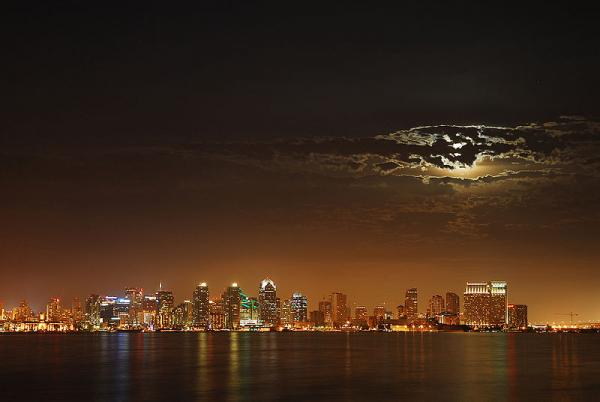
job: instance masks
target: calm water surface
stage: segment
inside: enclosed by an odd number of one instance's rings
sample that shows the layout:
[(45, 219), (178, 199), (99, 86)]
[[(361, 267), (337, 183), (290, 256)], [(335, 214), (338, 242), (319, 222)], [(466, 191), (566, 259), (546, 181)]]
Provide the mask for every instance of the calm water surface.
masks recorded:
[(417, 400), (495, 401), (600, 400), (600, 335), (575, 334), (360, 333), (178, 333), (123, 334), (21, 335), (0, 335), (0, 401), (182, 401), (186, 400), (227, 401), (310, 401)]

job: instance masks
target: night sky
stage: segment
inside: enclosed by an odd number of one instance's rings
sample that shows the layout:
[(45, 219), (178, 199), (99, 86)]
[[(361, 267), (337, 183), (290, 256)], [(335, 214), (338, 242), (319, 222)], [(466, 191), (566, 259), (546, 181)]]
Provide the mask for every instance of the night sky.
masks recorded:
[(399, 1), (393, 8), (366, 2), (358, 6), (297, 3), (204, 2), (203, 6), (178, 6), (163, 2), (136, 3), (8, 2), (0, 16), (3, 103), (0, 124), (0, 298), (9, 308), (25, 297), (37, 311), (50, 296), (85, 298), (89, 293), (120, 294), (125, 286), (140, 286), (152, 292), (160, 281), (175, 292), (176, 300), (189, 299), (196, 283), (206, 280), (214, 297), (235, 280), (248, 294), (256, 295), (261, 278), (272, 277), (283, 298), (298, 290), (308, 295), (311, 310), (324, 295), (333, 291), (348, 293), (350, 302), (370, 306), (385, 302), (390, 309), (403, 302), (405, 288), (418, 287), (422, 313), (430, 296), (451, 291), (462, 294), (466, 281), (508, 280), (510, 302), (529, 304), (530, 321), (563, 321), (557, 313), (578, 312), (580, 320), (600, 320), (600, 90), (600, 12), (582, 4), (512, 6), (500, 1), (496, 7)]

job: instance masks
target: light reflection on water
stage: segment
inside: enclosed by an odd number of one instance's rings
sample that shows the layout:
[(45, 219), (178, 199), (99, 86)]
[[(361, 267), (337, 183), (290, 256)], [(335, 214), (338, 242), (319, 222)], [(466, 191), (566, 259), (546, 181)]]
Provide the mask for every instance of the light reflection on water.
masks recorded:
[(20, 400), (160, 401), (181, 400), (267, 401), (272, 400), (398, 400), (402, 399), (449, 400), (553, 400), (594, 399), (600, 390), (600, 336), (580, 334), (475, 334), (453, 333), (174, 333), (134, 334), (45, 335), (16, 335), (0, 336), (0, 383), (3, 401)]

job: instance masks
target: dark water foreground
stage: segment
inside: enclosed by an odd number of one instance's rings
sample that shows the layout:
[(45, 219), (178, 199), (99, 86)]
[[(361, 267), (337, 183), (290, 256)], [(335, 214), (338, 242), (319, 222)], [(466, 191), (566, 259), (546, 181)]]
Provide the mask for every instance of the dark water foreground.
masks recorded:
[(0, 401), (177, 401), (181, 400), (232, 401), (435, 400), (478, 401), (511, 400), (535, 401), (558, 400), (600, 400), (600, 335), (576, 334), (382, 333), (176, 333), (122, 334), (25, 335), (12, 334), (0, 336)]

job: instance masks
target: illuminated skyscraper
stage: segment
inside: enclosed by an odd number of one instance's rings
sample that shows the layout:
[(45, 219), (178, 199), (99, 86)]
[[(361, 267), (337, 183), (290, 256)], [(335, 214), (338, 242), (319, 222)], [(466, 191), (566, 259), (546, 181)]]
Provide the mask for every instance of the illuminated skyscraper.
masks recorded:
[(129, 311), (129, 324), (138, 327), (143, 321), (143, 308), (142, 306), (144, 297), (143, 293), (143, 289), (139, 288), (130, 287), (125, 289), (125, 297), (130, 300)]
[(192, 326), (193, 320), (193, 303), (189, 300), (185, 300), (173, 309), (173, 323), (176, 328), (188, 328)]
[(331, 310), (334, 327), (342, 326), (348, 320), (347, 295), (339, 292), (335, 292), (330, 295)]
[(171, 328), (174, 324), (173, 319), (174, 297), (172, 291), (162, 289), (162, 283), (156, 293), (157, 310), (155, 327), (159, 329)]
[(198, 285), (195, 289), (193, 293), (193, 325), (198, 328), (206, 328), (209, 326), (210, 316), (209, 293), (209, 289), (206, 283), (204, 282)]
[(518, 329), (523, 330), (527, 328), (528, 324), (528, 310), (526, 305), (514, 304), (508, 304), (508, 324), (509, 328), (514, 329)]
[(308, 321), (308, 300), (306, 296), (299, 292), (295, 292), (292, 296), (290, 305), (291, 313), (291, 317), (294, 322), (304, 322)]
[(62, 314), (60, 302), (60, 298), (51, 298), (46, 307), (46, 320), (49, 322), (60, 322), (62, 318)]
[(467, 283), (464, 295), (464, 317), (465, 323), (469, 325), (494, 326), (503, 325), (507, 323), (507, 283), (503, 281), (492, 281), (488, 282), (481, 282)]
[(376, 322), (378, 322), (382, 321), (385, 317), (385, 306), (381, 305), (379, 305), (374, 308), (374, 310), (373, 315), (375, 319)]
[(405, 319), (406, 317), (405, 313), (405, 309), (404, 305), (398, 305), (397, 308), (397, 318), (400, 319)]
[(433, 295), (429, 301), (428, 309), (427, 312), (427, 316), (431, 318), (438, 316), (443, 312), (444, 312), (445, 307), (444, 298), (440, 295)]
[(368, 321), (368, 311), (366, 306), (357, 306), (355, 309), (355, 321), (360, 325), (366, 325)]
[(405, 298), (404, 310), (408, 323), (414, 322), (418, 317), (418, 295), (417, 288), (411, 288), (406, 291)]
[(508, 323), (508, 313), (507, 309), (508, 305), (507, 298), (507, 283), (504, 281), (491, 281), (490, 284), (491, 301), (490, 306), (490, 325), (504, 325)]
[(316, 310), (310, 312), (309, 317), (310, 321), (314, 324), (315, 327), (321, 327), (325, 325), (324, 315), (322, 311)]
[(446, 294), (446, 302), (445, 311), (452, 314), (460, 314), (460, 301), (459, 297), (456, 293), (448, 292)]
[(240, 323), (240, 315), (241, 293), (240, 289), (237, 284), (238, 283), (234, 283), (226, 289), (222, 297), (223, 301), (225, 324), (225, 328), (232, 330), (238, 330)]
[(209, 309), (210, 315), (209, 324), (211, 329), (216, 330), (225, 329), (225, 322), (224, 305), (222, 299), (218, 299), (214, 301), (209, 301)]
[(256, 327), (260, 325), (259, 312), (259, 305), (257, 297), (247, 297), (240, 288), (240, 326), (247, 327)]
[(152, 327), (156, 326), (157, 318), (158, 304), (156, 296), (145, 295), (143, 300), (142, 305), (143, 316), (142, 325), (146, 327)]
[(319, 310), (323, 315), (324, 325), (327, 326), (332, 327), (333, 325), (332, 304), (330, 300), (323, 300), (319, 302)]
[(292, 313), (291, 300), (292, 299), (284, 299), (281, 305), (280, 320), (280, 324), (284, 327), (288, 327), (293, 325), (293, 321), (294, 321)]
[(98, 328), (100, 325), (100, 296), (95, 294), (91, 294), (93, 295), (88, 296), (86, 300), (85, 307), (85, 312), (86, 320), (92, 328)]
[(277, 305), (276, 286), (272, 280), (267, 278), (261, 281), (259, 291), (258, 301), (260, 309), (260, 319), (265, 326), (273, 326), (277, 324), (278, 320)]
[(82, 305), (80, 300), (78, 297), (74, 297), (72, 302), (71, 315), (74, 324), (78, 324), (83, 321), (84, 317), (84, 313)]
[(13, 320), (17, 322), (23, 322), (32, 320), (34, 315), (33, 311), (28, 304), (27, 300), (21, 300), (19, 306), (13, 309)]

